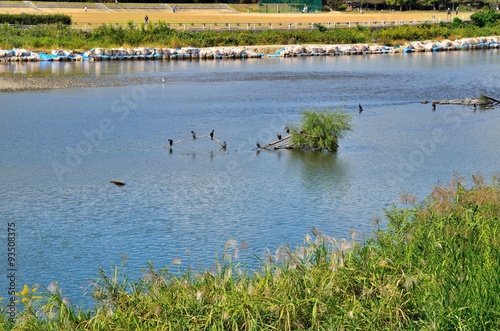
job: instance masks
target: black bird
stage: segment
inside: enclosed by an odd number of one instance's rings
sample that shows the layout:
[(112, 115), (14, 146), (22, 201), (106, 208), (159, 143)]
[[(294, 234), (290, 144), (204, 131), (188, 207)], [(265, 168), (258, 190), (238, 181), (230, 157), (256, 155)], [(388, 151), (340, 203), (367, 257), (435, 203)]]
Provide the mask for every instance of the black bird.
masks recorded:
[(476, 111), (477, 109), (477, 108), (476, 104), (472, 105), (474, 106), (474, 110), (472, 111)]
[(211, 141), (212, 139), (213, 141), (214, 134), (214, 130), (212, 130), (210, 134)]
[(286, 129), (285, 130), (288, 135), (290, 132), (290, 128), (288, 126), (284, 128)]
[(257, 149), (258, 148), (262, 147), (261, 146), (259, 142), (256, 142)]
[(196, 135), (194, 131), (191, 131), (193, 140), (196, 140)]
[(277, 134), (278, 141), (279, 140), (283, 139), (282, 138), (281, 134)]
[(173, 140), (172, 139), (168, 139), (169, 145), (171, 148), (173, 145)]
[(362, 106), (360, 104), (358, 105), (359, 111), (360, 114), (363, 110)]
[(222, 149), (226, 149), (227, 146), (226, 141), (223, 141), (222, 145)]
[(436, 111), (436, 105), (434, 102), (432, 105), (432, 110), (435, 111)]

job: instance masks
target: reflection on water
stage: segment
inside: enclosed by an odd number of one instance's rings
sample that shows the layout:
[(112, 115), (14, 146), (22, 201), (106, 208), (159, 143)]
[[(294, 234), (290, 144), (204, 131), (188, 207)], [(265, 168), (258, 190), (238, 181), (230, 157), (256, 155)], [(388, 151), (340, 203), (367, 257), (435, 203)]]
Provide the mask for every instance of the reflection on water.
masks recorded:
[[(0, 216), (7, 222), (15, 221), (19, 230), (19, 284), (48, 283), (57, 279), (67, 295), (75, 300), (96, 275), (98, 268), (120, 263), (125, 253), (129, 277), (140, 276), (140, 270), (150, 259), (157, 267), (170, 266), (174, 257), (180, 257), (185, 268), (189, 256), (190, 265), (202, 268), (210, 266), (229, 238), (248, 243), (248, 249), (241, 252), (241, 260), (256, 268), (255, 256), (263, 257), (266, 247), (273, 252), (281, 244), (300, 245), (304, 235), (314, 226), (337, 238), (349, 237), (352, 229), (367, 237), (372, 231), (371, 218), (396, 201), (401, 192), (406, 191), (423, 198), (438, 181), (447, 182), (454, 172), (466, 175), (480, 171), (487, 178), (500, 170), (500, 113), (496, 110), (475, 112), (462, 106), (439, 106), (436, 112), (419, 100), (458, 98), (486, 93), (495, 95), (499, 89), (498, 51), (425, 54), (249, 60), (245, 61), (160, 61), (0, 64), (0, 70), (19, 73), (42, 72), (47, 74), (105, 76), (111, 81), (131, 77), (148, 85), (3, 93), (0, 114)], [(286, 124), (299, 121), (302, 109), (340, 106), (353, 115), (354, 130), (341, 142), (338, 154), (303, 151), (252, 151), (256, 141), (264, 143), (274, 140)], [(203, 136), (214, 129), (216, 137), (229, 143), (226, 151), (209, 139), (188, 140), (174, 145), (171, 152), (165, 148), (167, 140), (189, 138), (191, 129)], [(69, 166), (59, 178), (54, 169), (54, 163)], [(127, 185), (120, 187), (110, 184), (109, 180), (123, 180)], [(113, 124), (106, 130), (98, 131), (106, 121)], [(364, 113), (357, 114), (358, 102), (364, 106)]]
[(291, 173), (299, 173), (304, 187), (309, 191), (319, 191), (326, 192), (334, 190), (341, 194), (348, 184), (349, 176), (349, 165), (336, 154), (325, 152), (303, 151), (296, 150), (289, 153), (287, 160), (287, 166), (291, 169)]

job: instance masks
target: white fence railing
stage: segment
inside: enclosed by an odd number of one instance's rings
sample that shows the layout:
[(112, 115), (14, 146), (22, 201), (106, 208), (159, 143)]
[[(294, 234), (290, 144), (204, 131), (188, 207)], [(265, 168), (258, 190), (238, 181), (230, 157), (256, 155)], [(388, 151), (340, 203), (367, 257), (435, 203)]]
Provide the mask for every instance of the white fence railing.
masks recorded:
[[(409, 25), (419, 25), (423, 23), (427, 23), (436, 24), (441, 22), (450, 23), (450, 20), (412, 20), (408, 21), (398, 20), (392, 20), (390, 21), (368, 21), (360, 22), (356, 21), (340, 22), (324, 22), (302, 23), (165, 23), (169, 28), (182, 31), (235, 31), (250, 30), (254, 31), (263, 30), (299, 30), (316, 29), (319, 24), (329, 29), (340, 28), (353, 28), (358, 26), (370, 28)], [(92, 30), (100, 24), (84, 23), (74, 24), (74, 28), (88, 30)], [(123, 24), (113, 24), (116, 26), (121, 26), (128, 29), (130, 23)], [(134, 24), (132, 25), (136, 28), (140, 28), (145, 24)], [(148, 23), (153, 26), (156, 23)]]

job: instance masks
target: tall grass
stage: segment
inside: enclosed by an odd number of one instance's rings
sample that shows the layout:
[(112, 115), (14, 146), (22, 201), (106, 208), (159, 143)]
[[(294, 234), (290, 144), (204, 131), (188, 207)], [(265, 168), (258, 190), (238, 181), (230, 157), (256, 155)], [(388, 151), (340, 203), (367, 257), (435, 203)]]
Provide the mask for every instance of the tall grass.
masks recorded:
[(337, 44), (342, 43), (369, 43), (376, 40), (379, 44), (393, 45), (406, 41), (450, 38), (471, 37), (500, 35), (500, 25), (489, 25), (481, 28), (468, 24), (440, 25), (423, 24), (419, 26), (407, 26), (389, 27), (373, 30), (361, 27), (346, 29), (284, 30), (250, 31), (205, 31), (195, 32), (179, 31), (169, 28), (166, 23), (161, 21), (156, 24), (142, 25), (138, 27), (132, 24), (126, 26), (102, 25), (91, 31), (75, 30), (63, 25), (42, 25), (29, 28), (22, 28), (5, 24), (0, 26), (0, 48), (7, 49), (23, 47), (38, 50), (45, 50), (53, 48), (62, 47), (78, 50), (86, 50), (96, 47), (146, 46), (181, 47), (189, 46), (202, 47), (227, 46), (278, 45), (308, 43)]
[(436, 187), (425, 201), (406, 208), (392, 207), (386, 211), (387, 228), (377, 230), (373, 238), (361, 243), (354, 238), (338, 241), (312, 228), (312, 236), (306, 235), (303, 245), (296, 248), (282, 247), (262, 260), (260, 270), (250, 272), (237, 263), (233, 255), (236, 245), (229, 241), (223, 256), (212, 270), (178, 273), (165, 268), (157, 270), (150, 263), (141, 280), (129, 281), (121, 268), (115, 268), (109, 276), (103, 271), (92, 292), (97, 306), (90, 312), (72, 306), (62, 295), (56, 284), (51, 284), (42, 295), (26, 287), (19, 295), (25, 308), (20, 312), (16, 325), (9, 325), (0, 316), (0, 328), (14, 330), (498, 330), (500, 326), (500, 197), (500, 181), (494, 177), (492, 185), (485, 185), (482, 176), (473, 176), (473, 186), (467, 189), (461, 181), (454, 181), (447, 187)]

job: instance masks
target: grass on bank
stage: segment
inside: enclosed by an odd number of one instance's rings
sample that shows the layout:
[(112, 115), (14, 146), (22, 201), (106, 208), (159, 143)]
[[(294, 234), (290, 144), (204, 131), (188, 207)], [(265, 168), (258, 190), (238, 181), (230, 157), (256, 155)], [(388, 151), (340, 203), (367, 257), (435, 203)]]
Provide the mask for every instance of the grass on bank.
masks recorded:
[[(229, 46), (280, 45), (308, 43), (329, 44), (364, 43), (371, 43), (375, 42), (382, 45), (390, 45), (394, 46), (409, 41), (417, 41), (500, 35), (500, 24), (483, 20), (477, 20), (485, 25), (481, 27), (465, 23), (456, 17), (451, 25), (425, 23), (418, 26), (411, 26), (407, 25), (377, 29), (372, 29), (359, 26), (351, 29), (327, 29), (319, 24), (317, 29), (311, 30), (225, 31), (205, 31), (195, 32), (179, 31), (169, 28), (165, 22), (138, 26), (131, 22), (126, 26), (119, 26), (102, 24), (91, 31), (77, 30), (61, 25), (40, 25), (25, 29), (17, 26), (10, 26), (6, 24), (0, 26), (0, 48), (4, 49), (21, 48), (27, 48), (33, 50), (49, 50), (55, 48), (60, 48), (84, 51), (96, 47), (135, 47), (139, 46), (176, 48), (189, 46), (202, 47)], [(497, 15), (491, 15), (487, 17), (495, 19)]]
[(460, 181), (454, 181), (447, 187), (437, 186), (425, 201), (407, 208), (392, 207), (385, 212), (388, 219), (387, 230), (379, 229), (369, 241), (338, 241), (313, 229), (313, 237), (306, 236), (302, 248), (280, 247), (275, 254), (269, 254), (257, 272), (251, 272), (236, 263), (231, 254), (236, 247), (234, 242), (228, 243), (222, 259), (213, 270), (197, 272), (190, 271), (178, 276), (167, 268), (157, 270), (151, 265), (145, 270), (143, 279), (130, 282), (118, 267), (111, 275), (102, 272), (93, 292), (96, 308), (88, 312), (73, 306), (62, 294), (55, 283), (41, 291), (25, 287), (19, 296), (24, 308), (18, 313), (16, 326), (9, 324), (4, 316), (0, 315), (0, 328), (10, 330), (323, 330), (498, 330), (500, 326), (500, 204), (500, 178), (493, 178), (492, 185), (486, 185), (482, 176), (473, 176), (473, 184), (469, 189)]

